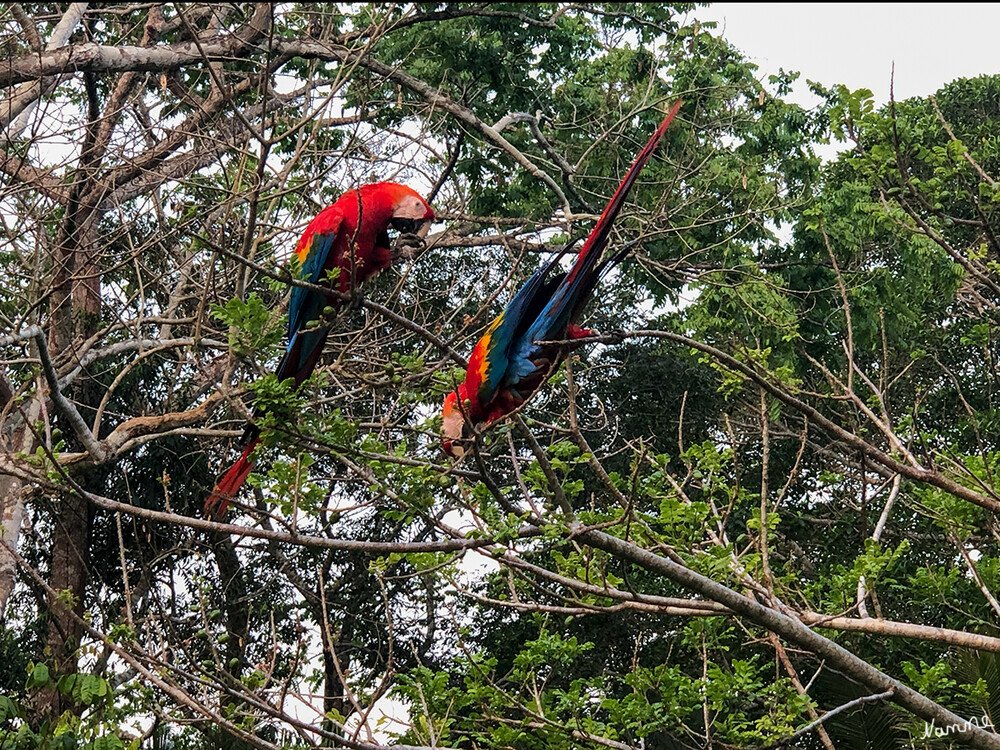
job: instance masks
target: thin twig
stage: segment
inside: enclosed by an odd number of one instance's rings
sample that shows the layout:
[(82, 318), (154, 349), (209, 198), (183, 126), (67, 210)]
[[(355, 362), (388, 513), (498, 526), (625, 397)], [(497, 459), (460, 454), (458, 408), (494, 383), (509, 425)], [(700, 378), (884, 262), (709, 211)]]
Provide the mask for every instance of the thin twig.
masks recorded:
[(768, 750), (786, 745), (818, 728), (827, 720), (845, 711), (870, 702), (875, 702), (891, 698), (896, 692), (892, 689), (879, 693), (860, 697), (833, 709), (788, 737), (779, 740), (764, 747)]

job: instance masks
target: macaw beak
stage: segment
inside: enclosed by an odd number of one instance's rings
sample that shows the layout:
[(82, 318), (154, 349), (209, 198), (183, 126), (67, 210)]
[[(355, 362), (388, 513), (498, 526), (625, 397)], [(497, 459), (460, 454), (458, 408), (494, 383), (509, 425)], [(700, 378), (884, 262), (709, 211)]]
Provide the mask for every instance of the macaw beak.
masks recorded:
[(432, 221), (428, 219), (421, 222), (393, 220), (392, 226), (401, 232), (393, 246), (393, 260), (401, 259), (412, 260), (416, 257), (418, 252), (426, 248), (426, 237), (429, 232)]
[(452, 457), (452, 458), (459, 459), (463, 458), (466, 452), (464, 444), (465, 441), (458, 441), (447, 440), (442, 442), (442, 447), (445, 453)]

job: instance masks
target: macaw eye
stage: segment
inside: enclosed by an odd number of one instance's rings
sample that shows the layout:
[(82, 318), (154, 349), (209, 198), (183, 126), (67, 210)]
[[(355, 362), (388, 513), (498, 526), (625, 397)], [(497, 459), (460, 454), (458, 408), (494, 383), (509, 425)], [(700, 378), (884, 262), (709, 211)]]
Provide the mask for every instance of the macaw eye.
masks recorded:
[(411, 234), (415, 233), (418, 227), (418, 221), (414, 219), (410, 219), (399, 217), (397, 217), (390, 220), (391, 227), (403, 234)]

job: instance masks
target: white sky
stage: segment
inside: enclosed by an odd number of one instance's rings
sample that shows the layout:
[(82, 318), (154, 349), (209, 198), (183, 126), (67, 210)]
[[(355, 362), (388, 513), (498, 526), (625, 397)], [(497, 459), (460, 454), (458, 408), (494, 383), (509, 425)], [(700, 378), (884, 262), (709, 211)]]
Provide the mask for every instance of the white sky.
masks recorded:
[(815, 102), (804, 85), (805, 78), (829, 85), (840, 82), (851, 89), (868, 88), (874, 93), (876, 106), (888, 102), (892, 64), (895, 60), (895, 99), (929, 95), (953, 79), (1000, 72), (1000, 55), (997, 51), (996, 35), (1000, 25), (1000, 4), (942, 3), (737, 3), (725, 2), (694, 10), (691, 17), (720, 22), (716, 31), (760, 66), (759, 74), (762, 79), (781, 68), (802, 73), (793, 101), (810, 107)]

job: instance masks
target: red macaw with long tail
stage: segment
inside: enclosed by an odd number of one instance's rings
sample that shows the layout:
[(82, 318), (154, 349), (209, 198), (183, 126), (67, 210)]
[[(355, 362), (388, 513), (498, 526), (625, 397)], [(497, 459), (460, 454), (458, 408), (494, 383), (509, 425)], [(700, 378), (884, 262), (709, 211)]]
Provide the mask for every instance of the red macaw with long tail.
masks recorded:
[(464, 381), (446, 397), (443, 407), (442, 447), (452, 456), (461, 457), (476, 433), (521, 407), (575, 346), (550, 344), (544, 342), (585, 338), (592, 332), (575, 324), (603, 272), (623, 257), (624, 251), (600, 263), (608, 241), (611, 228), (632, 186), (679, 109), (679, 100), (674, 105), (635, 161), (606, 207), (568, 273), (549, 276), (562, 254), (555, 257), (531, 276), (511, 299), (506, 308), (490, 325), (472, 352)]
[[(348, 293), (355, 285), (372, 277), (391, 264), (392, 256), (388, 231), (390, 227), (404, 235), (412, 235), (422, 241), (434, 219), (433, 211), (425, 200), (411, 188), (393, 182), (383, 182), (363, 186), (345, 193), (310, 222), (297, 244), (295, 252), (301, 263), (303, 281), (327, 285), (327, 272), (340, 269), (331, 287), (341, 293)], [(330, 329), (328, 324), (304, 329), (309, 322), (320, 320), (325, 307), (340, 308), (343, 299), (295, 285), (290, 294), (288, 318), (288, 344), (276, 371), (279, 381), (291, 378), (297, 387), (310, 376), (316, 366)], [(222, 515), (245, 481), (252, 467), (250, 456), (260, 441), (260, 430), (251, 421), (240, 442), (246, 445), (241, 456), (219, 481), (204, 504), (207, 515)]]

